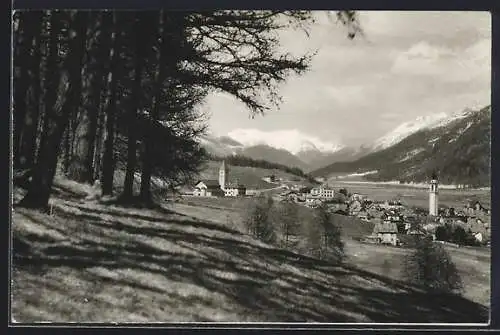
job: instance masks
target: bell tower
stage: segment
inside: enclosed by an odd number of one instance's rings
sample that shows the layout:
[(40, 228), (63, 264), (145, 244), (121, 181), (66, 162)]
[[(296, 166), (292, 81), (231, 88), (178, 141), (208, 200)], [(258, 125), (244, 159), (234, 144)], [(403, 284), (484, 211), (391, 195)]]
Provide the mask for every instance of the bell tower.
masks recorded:
[(227, 176), (228, 178), (228, 167), (227, 169), (224, 159), (219, 170), (219, 184), (221, 189), (224, 190), (225, 190), (226, 182)]
[(433, 173), (431, 178), (429, 192), (429, 215), (432, 216), (437, 216), (438, 214), (438, 181), (437, 174)]

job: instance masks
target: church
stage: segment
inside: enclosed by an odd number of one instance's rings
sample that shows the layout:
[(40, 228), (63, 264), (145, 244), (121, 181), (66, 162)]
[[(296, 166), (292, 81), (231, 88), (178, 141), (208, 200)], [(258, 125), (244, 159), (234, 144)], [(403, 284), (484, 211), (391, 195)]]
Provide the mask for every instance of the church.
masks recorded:
[(232, 183), (228, 182), (229, 176), (229, 170), (225, 162), (223, 160), (219, 169), (219, 180), (201, 180), (196, 183), (195, 188), (193, 195), (198, 196), (203, 196), (207, 197), (216, 196), (224, 196), (228, 197), (245, 196), (246, 194), (246, 187), (236, 181), (236, 183)]

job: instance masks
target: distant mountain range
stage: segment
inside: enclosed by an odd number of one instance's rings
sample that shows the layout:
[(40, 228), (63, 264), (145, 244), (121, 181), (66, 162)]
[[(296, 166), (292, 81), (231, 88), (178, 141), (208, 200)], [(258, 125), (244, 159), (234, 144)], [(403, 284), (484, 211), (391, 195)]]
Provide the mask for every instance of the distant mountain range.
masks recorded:
[(340, 173), (360, 173), (377, 170), (365, 177), (369, 180), (403, 180), (422, 181), (427, 179), (431, 169), (435, 169), (441, 174), (443, 179), (450, 183), (458, 183), (489, 184), (490, 106), (479, 110), (468, 109), (453, 115), (442, 113), (424, 116), (402, 124), (373, 142), (359, 147), (351, 147), (338, 143), (329, 143), (303, 134), (296, 130), (288, 130), (267, 132), (254, 129), (237, 129), (222, 137), (207, 135), (200, 137), (200, 143), (211, 154), (221, 157), (238, 154), (254, 159), (259, 159), (292, 167), (297, 167), (316, 176), (328, 177)]
[(348, 162), (337, 162), (311, 172), (313, 176), (329, 177), (341, 173), (361, 173), (371, 171), (378, 171), (365, 176), (367, 180), (382, 181), (390, 181), (394, 180), (420, 182), (426, 181), (433, 172), (437, 172), (442, 183), (449, 184), (464, 184), (474, 186), (490, 186), (490, 134), (491, 106), (478, 110), (469, 110), (447, 117), (440, 115), (434, 118), (421, 118), (412, 125), (408, 124), (397, 129), (407, 129), (406, 133), (394, 131), (374, 143), (374, 151), (358, 159)]
[(316, 138), (305, 135), (296, 130), (266, 132), (253, 129), (238, 129), (231, 132), (226, 136), (217, 137), (212, 135), (204, 135), (199, 138), (200, 143), (210, 154), (222, 157), (236, 154), (246, 156), (253, 159), (262, 159), (271, 162), (299, 168), (305, 171), (310, 171), (337, 161), (343, 161), (360, 157), (364, 152), (358, 149), (348, 148), (341, 144), (335, 143), (324, 142)]

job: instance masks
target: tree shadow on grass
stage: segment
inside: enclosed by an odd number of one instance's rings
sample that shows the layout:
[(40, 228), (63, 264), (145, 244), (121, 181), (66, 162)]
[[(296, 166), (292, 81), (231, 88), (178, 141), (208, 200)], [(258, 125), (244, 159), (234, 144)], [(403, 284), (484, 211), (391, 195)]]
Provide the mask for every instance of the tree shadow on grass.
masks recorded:
[[(183, 220), (165, 217), (161, 222), (165, 227), (136, 226), (130, 221), (122, 221), (125, 217), (138, 219), (148, 222), (159, 222), (158, 218), (145, 215), (129, 216), (122, 213), (112, 213), (113, 221), (104, 223), (99, 215), (107, 210), (86, 208), (85, 213), (57, 213), (67, 225), (86, 225), (98, 238), (92, 238), (92, 234), (71, 236), (77, 242), (64, 244), (46, 240), (42, 248), (36, 234), (17, 233), (14, 254), (14, 266), (21, 268), (28, 266), (51, 268), (66, 267), (81, 270), (98, 267), (111, 271), (130, 269), (168, 283), (175, 282), (192, 285), (211, 293), (183, 295), (167, 294), (172, 308), (192, 304), (199, 310), (227, 304), (247, 321), (302, 322), (437, 322), (443, 323), (488, 322), (488, 312), (484, 307), (461, 297), (452, 295), (432, 295), (408, 284), (390, 279), (349, 265), (334, 265), (288, 251), (266, 246), (244, 238), (239, 233), (219, 225), (187, 219)], [(165, 291), (160, 282), (153, 280), (144, 283), (136, 279), (123, 277), (113, 279), (94, 273), (96, 280), (159, 294)], [(178, 246), (175, 250), (170, 250), (145, 242), (154, 238)], [(50, 224), (39, 218), (30, 217), (33, 222), (54, 229), (54, 224)], [(208, 316), (200, 312), (192, 316), (194, 320), (210, 320)], [(127, 241), (117, 240), (118, 233), (127, 233)], [(73, 234), (64, 227), (58, 227), (58, 233)], [(224, 302), (214, 299), (210, 294), (224, 297)]]

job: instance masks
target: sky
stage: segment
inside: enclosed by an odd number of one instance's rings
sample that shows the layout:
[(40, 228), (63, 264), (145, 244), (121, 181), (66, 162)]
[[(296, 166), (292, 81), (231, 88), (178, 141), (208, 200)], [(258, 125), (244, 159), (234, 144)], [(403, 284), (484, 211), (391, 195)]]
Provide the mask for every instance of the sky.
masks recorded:
[(292, 130), (318, 138), (323, 141), (348, 145), (361, 145), (375, 140), (404, 122), (413, 120), (420, 116), (442, 113), (453, 114), (468, 108), (477, 108), (490, 104), (491, 87), (491, 15), (487, 12), (396, 12), (373, 11), (358, 13), (364, 35), (351, 40), (347, 39), (347, 30), (324, 12), (318, 12), (314, 14), (318, 21), (309, 28), (309, 37), (301, 31), (286, 31), (281, 34), (282, 48), (294, 54), (318, 50), (307, 73), (300, 76), (291, 76), (280, 88), (279, 93), (284, 99), (279, 109), (270, 110), (265, 116), (249, 117), (250, 112), (243, 104), (227, 94), (215, 93), (208, 97), (202, 108), (210, 115), (209, 128), (214, 135), (223, 136), (235, 129), (258, 129), (265, 132)]

